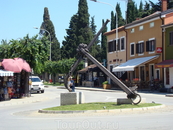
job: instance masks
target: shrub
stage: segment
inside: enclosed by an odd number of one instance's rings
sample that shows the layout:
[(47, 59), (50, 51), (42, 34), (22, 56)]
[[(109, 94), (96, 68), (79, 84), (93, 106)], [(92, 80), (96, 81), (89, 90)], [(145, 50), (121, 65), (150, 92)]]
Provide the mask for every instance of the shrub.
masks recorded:
[(105, 81), (101, 84), (109, 84), (108, 81)]

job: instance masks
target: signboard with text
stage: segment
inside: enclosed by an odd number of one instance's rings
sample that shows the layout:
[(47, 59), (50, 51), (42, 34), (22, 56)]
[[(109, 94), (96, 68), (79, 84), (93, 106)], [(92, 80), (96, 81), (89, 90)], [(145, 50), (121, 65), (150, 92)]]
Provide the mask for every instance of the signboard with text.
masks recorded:
[(162, 47), (157, 47), (156, 50), (157, 53), (162, 53)]

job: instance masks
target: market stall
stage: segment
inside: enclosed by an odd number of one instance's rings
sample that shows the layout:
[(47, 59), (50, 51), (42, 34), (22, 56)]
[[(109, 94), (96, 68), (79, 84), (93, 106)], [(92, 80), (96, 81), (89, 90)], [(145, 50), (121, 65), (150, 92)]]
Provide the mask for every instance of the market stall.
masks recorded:
[(0, 63), (1, 64), (2, 64), (0, 72), (0, 101), (8, 100), (12, 98), (20, 98), (26, 96), (29, 92), (29, 72), (31, 72), (31, 69), (29, 65), (26, 61), (21, 58), (16, 58), (12, 59), (3, 59)]
[(8, 80), (8, 78), (10, 78), (14, 76), (14, 73), (12, 71), (0, 70), (0, 101), (8, 100), (9, 99), (8, 88), (7, 86), (9, 85)]

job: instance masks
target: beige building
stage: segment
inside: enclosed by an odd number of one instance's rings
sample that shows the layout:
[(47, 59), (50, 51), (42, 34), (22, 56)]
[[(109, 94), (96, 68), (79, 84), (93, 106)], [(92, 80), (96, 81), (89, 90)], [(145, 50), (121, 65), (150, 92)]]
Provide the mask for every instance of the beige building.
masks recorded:
[[(117, 30), (116, 29), (109, 31), (111, 32), (105, 32), (107, 33), (103, 34), (107, 36), (108, 43), (107, 58), (108, 68), (112, 73), (113, 68), (121, 64), (126, 62), (126, 56), (127, 58), (126, 53), (126, 33), (124, 26), (119, 27)], [(121, 77), (125, 72), (122, 71), (120, 72), (115, 73), (117, 77)], [(116, 35), (116, 31), (118, 32), (118, 35)]]
[[(162, 8), (162, 12), (156, 12), (144, 18), (139, 19), (122, 27), (119, 28), (118, 35), (118, 41), (117, 46), (115, 42), (116, 38), (116, 29), (106, 33), (104, 34), (107, 36), (108, 42), (108, 52), (107, 56), (108, 62), (108, 68), (110, 71), (115, 73), (118, 77), (119, 78), (123, 78), (121, 77), (126, 71), (127, 73), (127, 77), (128, 81), (138, 80), (141, 82), (145, 82), (145, 83), (138, 85), (142, 88), (145, 88), (149, 86), (147, 83), (154, 80), (164, 81), (163, 69), (161, 68), (157, 68), (154, 66), (158, 63), (162, 62), (164, 59), (164, 30), (161, 26), (168, 23), (173, 22), (173, 14), (172, 10), (167, 10), (167, 4), (166, 0), (162, 0), (163, 4)], [(121, 38), (124, 38), (124, 51), (121, 51), (121, 50), (119, 46), (121, 46)]]

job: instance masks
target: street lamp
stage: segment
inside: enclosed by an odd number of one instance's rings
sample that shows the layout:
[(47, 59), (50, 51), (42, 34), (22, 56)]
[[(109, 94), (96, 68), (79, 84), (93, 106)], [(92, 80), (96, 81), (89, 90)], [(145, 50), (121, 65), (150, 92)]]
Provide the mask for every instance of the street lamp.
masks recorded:
[[(51, 36), (49, 32), (50, 31), (48, 31), (45, 29), (40, 28), (40, 31), (41, 30), (45, 31), (49, 34), (50, 42), (50, 55), (49, 59), (51, 62)], [(49, 76), (49, 80), (51, 80), (51, 73)], [(39, 29), (38, 27), (34, 27), (35, 29)]]
[[(50, 42), (50, 56), (49, 60), (51, 61), (51, 36), (49, 32), (50, 31), (48, 31), (45, 29), (40, 28), (41, 31), (42, 30), (45, 31), (49, 34)], [(39, 29), (39, 28), (36, 27), (33, 28), (38, 29)]]
[[(99, 3), (106, 4), (112, 7), (113, 9), (114, 11), (115, 9), (116, 17), (116, 53), (117, 55), (118, 45), (118, 17), (117, 12), (114, 6), (108, 3), (103, 2), (95, 0), (89, 0), (91, 1)], [(117, 59), (116, 60), (116, 66), (117, 64)], [(118, 57), (116, 54), (116, 58)]]

